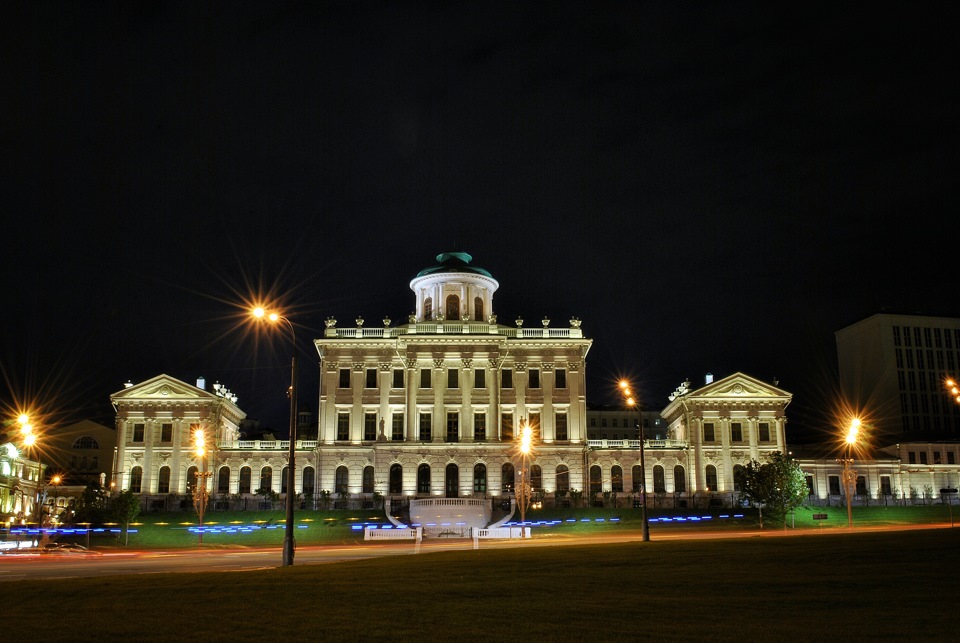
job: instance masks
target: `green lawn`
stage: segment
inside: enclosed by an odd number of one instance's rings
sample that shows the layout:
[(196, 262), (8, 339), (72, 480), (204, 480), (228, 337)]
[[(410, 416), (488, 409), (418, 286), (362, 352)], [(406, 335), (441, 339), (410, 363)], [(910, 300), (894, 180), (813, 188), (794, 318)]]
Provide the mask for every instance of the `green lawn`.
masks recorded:
[[(205, 525), (212, 530), (205, 533), (202, 544), (206, 548), (249, 546), (280, 546), (285, 531), (285, 515), (282, 510), (260, 511), (209, 512), (205, 518)], [(546, 509), (528, 511), (527, 521), (559, 521), (558, 524), (534, 527), (534, 534), (614, 532), (639, 529), (642, 512), (632, 508), (610, 508)], [(301, 545), (350, 543), (362, 541), (362, 532), (351, 528), (365, 522), (386, 523), (383, 511), (302, 510), (295, 513), (297, 543)], [(136, 532), (129, 535), (129, 548), (173, 549), (198, 547), (199, 536), (188, 528), (197, 526), (197, 515), (187, 512), (152, 512), (140, 516), (131, 527)], [(651, 533), (709, 529), (713, 530), (759, 528), (757, 510), (667, 511), (651, 509), (649, 515)], [(876, 526), (949, 522), (949, 508), (943, 504), (913, 507), (854, 507), (854, 521), (856, 526)], [(787, 519), (790, 529), (828, 531), (847, 527), (846, 507), (802, 507)], [(124, 546), (109, 534), (94, 534), (89, 541), (91, 546), (104, 549)], [(783, 525), (764, 518), (764, 529), (783, 529)], [(813, 521), (813, 514), (828, 514), (827, 520)], [(86, 537), (66, 538), (86, 545)], [(960, 523), (960, 506), (956, 517)]]
[(960, 587), (956, 566), (960, 529), (947, 528), (888, 532), (846, 532), (838, 530), (795, 537), (757, 537), (710, 540), (669, 540), (602, 545), (468, 550), (246, 572), (167, 574), (4, 584), (5, 640), (74, 641), (234, 641), (254, 637), (317, 641), (515, 639), (558, 641), (587, 637), (599, 641), (649, 640), (694, 641), (780, 641), (947, 640), (954, 637), (958, 618), (950, 606)]

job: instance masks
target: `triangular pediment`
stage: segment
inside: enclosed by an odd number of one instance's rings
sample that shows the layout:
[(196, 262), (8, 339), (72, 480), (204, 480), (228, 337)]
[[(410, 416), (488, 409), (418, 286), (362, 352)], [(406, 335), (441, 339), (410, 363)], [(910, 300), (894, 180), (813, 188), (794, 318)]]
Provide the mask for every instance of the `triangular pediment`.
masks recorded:
[(742, 373), (738, 372), (729, 376), (713, 382), (687, 394), (687, 398), (728, 399), (784, 398), (791, 399), (791, 394), (771, 384), (761, 381)]
[(159, 400), (168, 401), (174, 400), (187, 401), (205, 399), (212, 399), (214, 394), (167, 375), (159, 375), (145, 381), (131, 386), (111, 395), (111, 400), (115, 402), (134, 400), (141, 401)]

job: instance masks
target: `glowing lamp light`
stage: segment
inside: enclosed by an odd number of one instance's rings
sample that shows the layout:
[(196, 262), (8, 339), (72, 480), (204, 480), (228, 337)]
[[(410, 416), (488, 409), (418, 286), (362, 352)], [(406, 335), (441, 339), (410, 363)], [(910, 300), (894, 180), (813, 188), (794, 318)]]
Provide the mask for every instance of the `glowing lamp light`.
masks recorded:
[(851, 422), (846, 438), (846, 442), (851, 445), (855, 444), (858, 436), (861, 423), (860, 418), (853, 418)]
[(529, 453), (531, 448), (532, 438), (532, 430), (528, 423), (522, 429), (520, 448), (520, 451), (525, 454)]

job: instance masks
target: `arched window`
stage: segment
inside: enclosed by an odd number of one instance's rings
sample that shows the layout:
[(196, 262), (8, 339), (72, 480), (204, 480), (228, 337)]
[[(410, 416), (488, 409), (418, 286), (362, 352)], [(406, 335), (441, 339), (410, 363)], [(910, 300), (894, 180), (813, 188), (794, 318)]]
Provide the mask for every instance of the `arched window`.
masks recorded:
[(308, 466), (303, 469), (302, 474), (302, 492), (305, 496), (315, 494), (315, 468)]
[(515, 470), (513, 464), (509, 462), (502, 464), (501, 477), (501, 490), (505, 493), (513, 492), (515, 484)]
[(623, 492), (623, 478), (622, 467), (618, 465), (614, 465), (611, 469), (611, 491), (616, 492)]
[(432, 298), (427, 297), (424, 302), (424, 306), (423, 317), (424, 321), (431, 321), (433, 318), (433, 305)]
[(557, 491), (568, 492), (570, 488), (569, 477), (569, 470), (567, 466), (562, 464), (557, 466), (556, 471), (556, 487)]
[(653, 469), (653, 479), (654, 493), (665, 493), (665, 472), (663, 466), (659, 465), (655, 465)]
[(280, 481), (281, 483), (281, 489), (280, 493), (285, 494), (287, 490), (288, 474), (289, 470), (289, 466), (284, 466), (281, 471)]
[(685, 474), (684, 468), (680, 465), (676, 465), (674, 469), (674, 490), (678, 493), (686, 493)]
[(98, 449), (99, 447), (98, 443), (93, 437), (89, 436), (83, 436), (76, 439), (71, 447), (74, 449)]
[(531, 489), (535, 491), (541, 490), (543, 486), (542, 479), (542, 468), (538, 465), (535, 464), (530, 466), (530, 481)]
[(457, 465), (453, 463), (449, 463), (446, 467), (445, 472), (445, 495), (449, 498), (456, 498), (459, 494), (459, 469)]
[(431, 476), (430, 465), (423, 463), (418, 466), (417, 475), (417, 492), (420, 494), (429, 494), (431, 487)]
[(631, 472), (632, 476), (632, 491), (635, 493), (640, 493), (642, 490), (642, 484), (643, 484), (640, 465), (633, 465)]
[(487, 472), (485, 464), (479, 463), (474, 466), (474, 477), (473, 490), (477, 493), (485, 493), (487, 489)]
[(402, 465), (395, 463), (391, 465), (389, 472), (389, 485), (388, 490), (390, 494), (402, 494)]
[(249, 494), (251, 491), (251, 469), (249, 466), (245, 466), (240, 469), (238, 491), (239, 494)]
[(482, 297), (475, 297), (474, 302), (474, 319), (481, 321), (485, 321), (484, 308), (484, 303)]
[(362, 493), (371, 494), (374, 492), (374, 466), (367, 466), (363, 468), (362, 477)]
[(218, 477), (218, 486), (217, 491), (221, 494), (229, 494), (230, 472), (230, 468), (226, 466), (219, 468)]
[(743, 474), (744, 469), (743, 465), (737, 464), (733, 468), (733, 475), (734, 491), (736, 492), (741, 491), (740, 478)]
[(196, 466), (192, 466), (187, 469), (186, 483), (187, 481), (186, 494), (193, 495), (197, 488), (198, 476), (198, 469)]
[(600, 466), (596, 465), (592, 465), (589, 471), (589, 478), (590, 492), (591, 496), (602, 492), (602, 472)]
[(167, 494), (170, 490), (170, 467), (166, 466), (162, 466), (159, 470), (158, 479), (157, 493), (162, 494)]
[(272, 467), (266, 466), (261, 469), (260, 484), (258, 489), (268, 490), (272, 490)]
[(717, 474), (717, 468), (713, 465), (707, 465), (705, 469), (705, 478), (707, 490), (715, 493), (718, 489)]
[(131, 469), (130, 476), (130, 491), (134, 493), (141, 493), (142, 483), (142, 469), (140, 466), (136, 466)]
[(337, 494), (347, 494), (348, 492), (349, 475), (347, 467), (340, 465), (335, 472), (335, 479), (334, 492)]
[(459, 296), (452, 294), (447, 296), (446, 301), (446, 308), (445, 315), (447, 320), (460, 320), (460, 301)]

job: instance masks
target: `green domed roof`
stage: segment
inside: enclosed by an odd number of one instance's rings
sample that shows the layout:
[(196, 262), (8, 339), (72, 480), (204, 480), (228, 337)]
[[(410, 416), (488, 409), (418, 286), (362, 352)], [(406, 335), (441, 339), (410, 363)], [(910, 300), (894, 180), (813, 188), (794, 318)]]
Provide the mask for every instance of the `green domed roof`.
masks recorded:
[(472, 256), (465, 252), (449, 252), (436, 255), (437, 265), (423, 269), (416, 275), (419, 277), (441, 273), (472, 273), (482, 275), (493, 279), (492, 275), (486, 270), (482, 268), (469, 265), (472, 260)]

